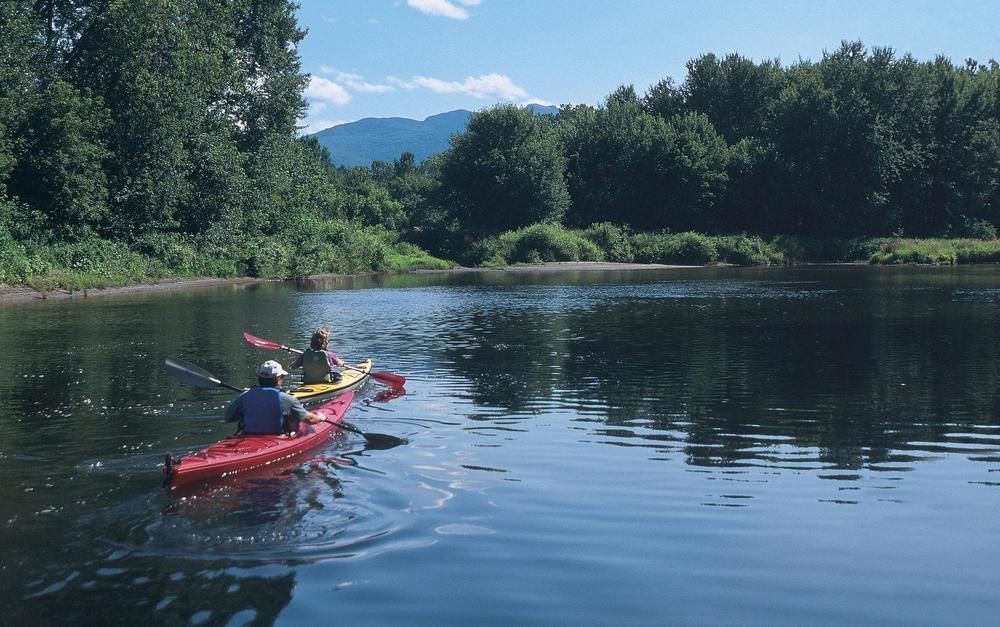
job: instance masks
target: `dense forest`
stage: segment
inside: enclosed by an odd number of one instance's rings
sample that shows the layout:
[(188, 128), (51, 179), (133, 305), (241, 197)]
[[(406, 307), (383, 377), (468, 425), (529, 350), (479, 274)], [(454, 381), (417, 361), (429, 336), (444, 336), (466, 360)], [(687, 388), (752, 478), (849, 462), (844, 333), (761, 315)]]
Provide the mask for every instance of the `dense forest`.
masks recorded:
[[(737, 54), (703, 56), (690, 60), (682, 84), (666, 78), (641, 93), (624, 84), (598, 105), (564, 105), (557, 116), (539, 116), (510, 104), (478, 111), (446, 151), (419, 165), (411, 154), (364, 168), (335, 168), (316, 141), (296, 136), (306, 82), (295, 47), (305, 34), (296, 23), (294, 4), (285, 0), (0, 0), (0, 282), (71, 287), (191, 275), (285, 277), (445, 264), (440, 258), (472, 264), (561, 259), (766, 263), (809, 257), (956, 262), (1000, 259), (995, 237), (1000, 218), (1000, 65), (920, 59), (847, 41), (815, 62), (752, 61)], [(982, 245), (956, 239), (933, 255), (898, 256), (904, 238), (978, 238)]]

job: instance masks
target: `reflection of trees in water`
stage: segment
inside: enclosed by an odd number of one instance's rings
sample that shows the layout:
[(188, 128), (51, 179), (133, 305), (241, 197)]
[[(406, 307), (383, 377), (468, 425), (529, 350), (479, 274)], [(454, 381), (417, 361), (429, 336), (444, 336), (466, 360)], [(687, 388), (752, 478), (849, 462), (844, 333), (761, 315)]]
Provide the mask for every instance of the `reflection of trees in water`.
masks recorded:
[[(242, 329), (253, 328), (262, 320), (279, 327), (292, 316), (286, 299), (255, 299), (248, 290), (221, 294), (192, 291), (167, 295), (48, 304), (31, 309), (31, 315), (15, 316), (19, 310), (7, 310), (0, 318), (7, 358), (0, 362), (0, 377), (15, 384), (0, 386), (0, 399), (6, 409), (0, 411), (3, 433), (15, 439), (14, 447), (43, 439), (77, 441), (121, 435), (123, 445), (137, 436), (148, 438), (150, 434), (176, 432), (176, 425), (147, 414), (164, 412), (172, 405), (192, 401), (220, 405), (226, 401), (225, 393), (194, 390), (168, 377), (162, 366), (164, 357), (172, 354), (189, 358), (226, 381), (250, 385), (254, 370), (246, 365), (262, 358), (259, 350), (246, 345), (239, 334)], [(29, 419), (15, 421), (14, 411)]]
[(558, 382), (553, 373), (553, 365), (558, 363), (552, 354), (560, 342), (555, 336), (560, 325), (559, 320), (535, 315), (529, 311), (515, 311), (504, 314), (484, 309), (456, 322), (457, 326), (447, 343), (449, 347), (445, 352), (452, 367), (470, 382), (473, 399), (477, 407), (502, 408), (511, 413), (530, 412), (530, 405), (535, 399), (551, 397), (553, 385)]
[(811, 463), (847, 468), (912, 462), (909, 442), (936, 442), (960, 424), (996, 424), (998, 414), (998, 333), (984, 308), (955, 302), (947, 289), (910, 292), (846, 290), (820, 297), (778, 298), (627, 299), (616, 302), (601, 301), (592, 309), (550, 313), (534, 306), (496, 308), (453, 321), (449, 366), (470, 382), (474, 403), (519, 414), (541, 403), (567, 405), (582, 413), (600, 413), (608, 425), (630, 427), (633, 436), (662, 442), (656, 431), (683, 432), (681, 447), (692, 465), (730, 465), (763, 461), (771, 465)]

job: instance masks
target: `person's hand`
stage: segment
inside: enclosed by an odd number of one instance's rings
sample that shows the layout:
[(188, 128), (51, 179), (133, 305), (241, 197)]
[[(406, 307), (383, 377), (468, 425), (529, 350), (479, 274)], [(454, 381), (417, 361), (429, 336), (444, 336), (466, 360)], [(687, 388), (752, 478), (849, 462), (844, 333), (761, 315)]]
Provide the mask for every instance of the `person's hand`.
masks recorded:
[(325, 418), (323, 415), (316, 412), (309, 412), (306, 416), (306, 421), (312, 424), (314, 424), (325, 421)]

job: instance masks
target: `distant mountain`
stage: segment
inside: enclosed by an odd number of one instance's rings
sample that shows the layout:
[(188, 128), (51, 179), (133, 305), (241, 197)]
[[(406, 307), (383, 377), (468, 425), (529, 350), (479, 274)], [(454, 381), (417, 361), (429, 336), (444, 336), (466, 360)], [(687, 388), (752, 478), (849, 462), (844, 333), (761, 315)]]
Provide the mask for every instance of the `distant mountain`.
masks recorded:
[[(463, 132), (473, 112), (465, 110), (457, 110), (431, 116), (422, 121), (405, 118), (367, 118), (354, 122), (342, 124), (312, 134), (330, 153), (332, 162), (339, 166), (369, 166), (376, 160), (391, 162), (407, 151), (412, 152), (418, 163), (448, 148), (451, 135)], [(537, 115), (558, 114), (558, 107), (532, 104), (526, 106)]]

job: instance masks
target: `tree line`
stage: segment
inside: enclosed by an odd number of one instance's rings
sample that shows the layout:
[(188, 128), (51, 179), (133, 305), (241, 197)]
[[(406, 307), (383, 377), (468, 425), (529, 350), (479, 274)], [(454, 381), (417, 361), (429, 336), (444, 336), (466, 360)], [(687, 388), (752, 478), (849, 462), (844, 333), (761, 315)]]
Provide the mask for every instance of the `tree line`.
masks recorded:
[(608, 223), (633, 232), (780, 235), (819, 238), (993, 234), (1000, 219), (1000, 69), (995, 61), (957, 65), (944, 58), (925, 61), (848, 41), (818, 61), (792, 64), (709, 54), (690, 60), (681, 85), (666, 77), (641, 95), (630, 85), (619, 87), (601, 105), (563, 105), (556, 116), (539, 116), (509, 104), (479, 110), (446, 151), (418, 165), (411, 154), (366, 168), (336, 168), (316, 141), (296, 136), (307, 76), (302, 73), (296, 46), (304, 35), (288, 0), (0, 0), (0, 282), (15, 282), (59, 268), (91, 273), (138, 272), (132, 279), (169, 274), (287, 276), (390, 267), (394, 255), (414, 253), (416, 245), (446, 259), (483, 261), (469, 252), (485, 240), (537, 224), (580, 229)]
[(543, 220), (578, 227), (608, 221), (642, 231), (661, 230), (835, 238), (894, 236), (923, 237), (993, 233), (1000, 220), (1000, 65), (970, 62), (957, 66), (942, 56), (925, 63), (887, 48), (866, 49), (860, 42), (846, 42), (817, 62), (802, 61), (785, 68), (777, 61), (756, 62), (734, 53), (721, 58), (709, 53), (687, 62), (687, 76), (680, 86), (667, 77), (640, 96), (630, 84), (618, 88), (599, 106), (563, 106), (556, 118), (539, 118), (513, 106), (499, 106), (475, 114), (465, 134), (455, 137), (449, 150), (428, 164), (427, 173), (439, 186), (438, 209), (476, 237)]
[(112, 268), (124, 273), (143, 265), (135, 279), (169, 273), (283, 276), (335, 269), (355, 270), (377, 268), (392, 237), (386, 229), (362, 229), (350, 219), (380, 201), (379, 193), (332, 167), (315, 141), (296, 138), (296, 124), (306, 107), (301, 94), (309, 78), (302, 73), (296, 46), (304, 34), (295, 21), (294, 4), (285, 0), (171, 0), (0, 0), (0, 269), (0, 282), (17, 280), (60, 267), (100, 273)]

